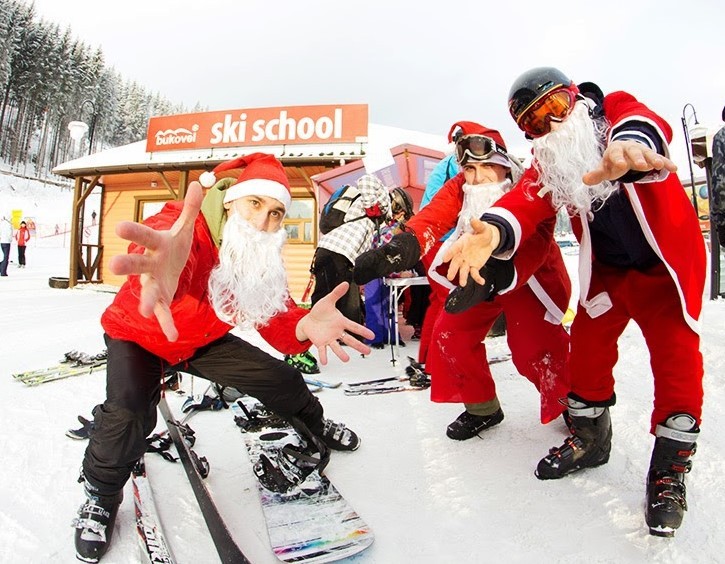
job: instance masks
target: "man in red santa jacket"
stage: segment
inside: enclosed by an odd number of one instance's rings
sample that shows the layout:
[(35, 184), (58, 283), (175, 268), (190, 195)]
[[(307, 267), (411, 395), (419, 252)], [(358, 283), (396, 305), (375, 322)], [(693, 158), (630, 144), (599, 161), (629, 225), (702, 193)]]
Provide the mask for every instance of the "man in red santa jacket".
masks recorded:
[(238, 179), (225, 178), (215, 184), (203, 200), (199, 183), (191, 183), (185, 202), (171, 202), (143, 225), (130, 222), (119, 224), (117, 233), (131, 242), (128, 255), (113, 258), (109, 267), (114, 273), (131, 275), (101, 318), (108, 352), (106, 401), (94, 409), (94, 429), (83, 461), (82, 472), (87, 500), (79, 510), (75, 538), (77, 555), (82, 561), (97, 562), (107, 551), (123, 489), (133, 467), (146, 450), (146, 438), (156, 426), (156, 409), (161, 395), (161, 380), (166, 370), (182, 370), (254, 396), (279, 415), (290, 420), (302, 433), (315, 435), (314, 443), (324, 449), (355, 450), (360, 442), (355, 432), (324, 418), (320, 402), (310, 393), (299, 371), (229, 332), (235, 327), (254, 328), (279, 352), (291, 354), (303, 352), (313, 344), (319, 348), (322, 364), (327, 362), (327, 346), (345, 362), (350, 359), (337, 340), (364, 354), (371, 350), (351, 334), (370, 338), (373, 332), (341, 315), (334, 304), (348, 290), (345, 282), (309, 311), (297, 307), (288, 292), (281, 250), (286, 234), (281, 225), (291, 202), (289, 183), (281, 163), (271, 155), (256, 153), (217, 166), (215, 173), (245, 167)]
[(580, 301), (571, 332), (571, 391), (566, 401), (575, 433), (540, 461), (535, 474), (541, 479), (557, 479), (576, 471), (605, 464), (610, 456), (612, 434), (609, 407), (615, 404), (613, 368), (617, 360), (617, 340), (631, 319), (638, 324), (649, 347), (655, 393), (649, 431), (656, 437), (647, 478), (646, 521), (652, 535), (671, 536), (680, 525), (686, 508), (684, 475), (690, 468), (701, 420), (703, 363), (699, 347), (699, 326), (706, 267), (705, 249), (697, 218), (667, 156), (672, 133), (669, 124), (629, 94), (620, 91), (604, 96), (598, 86), (587, 82), (578, 87), (558, 69), (546, 67), (529, 70), (516, 80), (509, 94), (509, 110), (519, 126), (533, 141), (533, 162), (516, 189), (505, 195), (473, 225), (475, 235), (459, 240), (446, 257), (451, 260), (450, 278), (483, 282), (479, 270), (490, 256), (507, 257), (535, 233), (539, 222), (550, 219), (562, 205), (567, 208), (580, 244)]
[[(447, 436), (456, 440), (470, 439), (482, 431), (500, 423), (504, 417), (486, 356), (485, 338), (498, 316), (503, 312), (507, 321), (507, 338), (516, 369), (536, 386), (541, 398), (540, 418), (544, 424), (561, 415), (565, 407), (558, 400), (568, 392), (568, 363), (569, 337), (561, 323), (569, 301), (571, 286), (559, 249), (553, 238), (555, 216), (538, 224), (537, 231), (510, 261), (495, 261), (487, 266), (491, 274), (480, 303), (460, 313), (456, 303), (448, 302), (445, 311), (442, 307), (430, 309), (425, 315), (436, 315), (425, 369), (431, 374), (431, 400), (437, 402), (464, 402), (465, 410), (447, 429)], [(423, 257), (431, 266), (428, 271), (430, 284), (448, 294), (454, 287), (445, 277), (446, 268), (441, 257), (450, 245), (469, 229), (470, 219), (479, 217), (489, 206), (510, 189), (521, 173), (521, 164), (508, 154), (500, 132), (473, 122), (461, 121), (451, 127), (448, 140), (455, 141), (457, 159), (462, 171), (444, 184), (429, 203), (406, 223), (405, 232), (395, 236), (389, 244), (359, 256), (354, 272), (357, 283), (405, 269)], [(442, 246), (437, 241), (451, 229), (455, 230)]]

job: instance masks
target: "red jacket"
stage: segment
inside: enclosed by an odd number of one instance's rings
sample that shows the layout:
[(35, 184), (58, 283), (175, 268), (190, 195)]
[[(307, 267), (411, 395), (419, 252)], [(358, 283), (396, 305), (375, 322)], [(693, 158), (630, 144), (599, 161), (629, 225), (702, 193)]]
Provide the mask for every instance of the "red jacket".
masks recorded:
[[(174, 364), (192, 357), (196, 350), (218, 339), (230, 331), (233, 327), (219, 320), (209, 300), (208, 291), (208, 281), (211, 271), (218, 261), (218, 251), (204, 216), (200, 213), (195, 222), (194, 237), (188, 260), (180, 277), (178, 287), (171, 305), (171, 312), (179, 334), (178, 340), (172, 343), (167, 340), (156, 318), (145, 318), (138, 311), (140, 289), (139, 276), (130, 276), (121, 288), (113, 302), (102, 315), (101, 323), (106, 333), (112, 338), (134, 342), (156, 355)], [(300, 342), (295, 338), (295, 326), (308, 311), (298, 307), (290, 297), (287, 302), (288, 310), (273, 317), (266, 326), (257, 329), (267, 342), (282, 353), (295, 354), (308, 350), (310, 341)], [(183, 202), (170, 202), (160, 212), (143, 223), (157, 230), (170, 229), (181, 213)], [(144, 248), (131, 243), (128, 253), (144, 253)]]
[[(546, 309), (549, 321), (559, 323), (567, 310), (571, 289), (571, 284), (559, 249), (554, 240), (553, 235), (556, 219), (553, 215), (539, 222), (532, 231), (531, 236), (514, 257), (515, 278), (511, 287), (504, 289), (499, 293), (507, 293), (527, 283)], [(457, 224), (458, 216), (463, 206), (465, 176), (460, 173), (444, 184), (431, 201), (407, 222), (406, 228), (412, 230), (418, 239), (423, 255), (430, 251), (441, 237)]]
[(14, 236), (18, 246), (26, 246), (26, 243), (30, 240), (30, 235), (29, 230), (25, 227), (20, 227)]
[[(684, 319), (694, 331), (699, 332), (699, 318), (701, 310), (706, 268), (706, 257), (704, 243), (693, 208), (677, 176), (670, 173), (664, 180), (644, 181), (620, 185), (628, 196), (647, 241), (665, 265), (678, 288)], [(536, 232), (541, 222), (550, 220), (556, 213), (548, 192), (544, 193), (538, 183), (538, 175), (533, 168), (529, 168), (514, 190), (504, 195), (487, 213), (500, 216), (511, 224), (515, 235), (514, 250)], [(671, 142), (672, 132), (666, 121), (625, 92), (614, 92), (605, 97), (603, 107), (605, 116), (611, 125), (611, 130), (629, 120), (644, 121), (657, 129), (665, 143)], [(583, 236), (589, 232), (588, 223), (575, 216), (572, 223), (574, 231), (582, 245), (580, 251), (580, 287), (586, 288), (593, 258), (590, 251), (590, 246)], [(608, 295), (592, 280), (588, 293), (580, 295), (580, 301), (593, 318), (611, 307)]]

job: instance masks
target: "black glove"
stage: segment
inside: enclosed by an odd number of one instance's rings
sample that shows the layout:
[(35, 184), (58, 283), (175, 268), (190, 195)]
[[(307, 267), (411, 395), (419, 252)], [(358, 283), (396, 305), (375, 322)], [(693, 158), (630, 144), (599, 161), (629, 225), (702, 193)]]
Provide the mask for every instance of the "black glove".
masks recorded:
[(354, 268), (353, 277), (356, 284), (363, 285), (375, 279), (388, 276), (393, 273), (412, 269), (420, 259), (421, 251), (420, 246), (414, 234), (410, 232), (403, 232), (393, 237), (389, 243), (377, 249), (363, 253), (356, 259)]
[(465, 287), (458, 287), (450, 293), (445, 302), (445, 311), (449, 313), (461, 313), (474, 306), (485, 301), (492, 301), (500, 289), (508, 287), (513, 282), (514, 268), (512, 260), (501, 260), (492, 258), (479, 270), (486, 283), (482, 285), (474, 281), (470, 274)]

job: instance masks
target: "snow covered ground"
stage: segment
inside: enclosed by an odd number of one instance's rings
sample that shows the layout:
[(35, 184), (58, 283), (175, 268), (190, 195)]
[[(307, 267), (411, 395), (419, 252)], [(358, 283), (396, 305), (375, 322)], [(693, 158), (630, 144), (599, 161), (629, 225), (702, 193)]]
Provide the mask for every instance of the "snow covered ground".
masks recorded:
[[(538, 397), (533, 387), (507, 362), (492, 366), (506, 420), (480, 438), (458, 443), (445, 438), (445, 426), (459, 414), (461, 406), (432, 404), (426, 391), (347, 398), (341, 389), (325, 390), (319, 395), (329, 417), (345, 422), (362, 436), (362, 447), (355, 453), (333, 453), (327, 474), (373, 530), (377, 539), (369, 549), (351, 560), (360, 564), (516, 562), (722, 562), (725, 546), (725, 480), (725, 395), (722, 377), (725, 370), (725, 300), (705, 301), (703, 350), (706, 366), (704, 419), (693, 470), (688, 479), (689, 514), (673, 540), (649, 536), (643, 517), (644, 482), (653, 440), (647, 431), (652, 401), (652, 384), (646, 348), (637, 326), (629, 326), (620, 343), (620, 361), (616, 368), (618, 404), (613, 408), (614, 449), (609, 464), (558, 481), (540, 482), (532, 474), (537, 461), (566, 435), (560, 419), (544, 427), (538, 423)], [(68, 379), (31, 388), (12, 380), (11, 373), (53, 364), (72, 348), (95, 353), (103, 349), (99, 316), (114, 296), (102, 285), (63, 290), (49, 288), (48, 276), (68, 276), (68, 249), (50, 237), (43, 246), (30, 246), (26, 270), (11, 264), (8, 277), (0, 279), (0, 347), (3, 371), (0, 383), (3, 468), (0, 483), (0, 561), (11, 563), (75, 562), (71, 521), (84, 496), (76, 480), (85, 445), (63, 435), (104, 398), (104, 373)], [(274, 563), (253, 478), (243, 442), (229, 411), (199, 413), (191, 422), (197, 434), (196, 451), (209, 459), (212, 468), (207, 482), (236, 539), (254, 564)], [(219, 562), (182, 467), (150, 454), (148, 470), (168, 539), (179, 562), (210, 563)], [(350, 382), (403, 373), (405, 361), (392, 367), (388, 348), (364, 358), (356, 356), (346, 365), (335, 359), (322, 370), (321, 378)], [(119, 516), (111, 550), (102, 562), (110, 564), (138, 562), (130, 483)], [(187, 393), (201, 393), (207, 384), (187, 378), (182, 384)], [(178, 413), (184, 397), (169, 393), (170, 406)], [(491, 340), (492, 353), (507, 350), (501, 338)], [(409, 341), (401, 356), (416, 354), (416, 343)], [(403, 338), (412, 331), (404, 326)]]

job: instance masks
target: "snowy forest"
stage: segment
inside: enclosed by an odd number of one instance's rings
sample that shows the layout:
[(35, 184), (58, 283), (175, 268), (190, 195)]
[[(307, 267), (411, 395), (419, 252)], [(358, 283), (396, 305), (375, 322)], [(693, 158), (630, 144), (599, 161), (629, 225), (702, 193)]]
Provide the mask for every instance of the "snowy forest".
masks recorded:
[[(173, 103), (133, 81), (126, 80), (112, 67), (105, 66), (102, 49), (88, 45), (74, 37), (71, 28), (62, 29), (56, 24), (42, 20), (35, 15), (34, 5), (10, 0), (0, 0), (0, 86), (2, 93), (0, 104), (0, 158), (13, 172), (46, 178), (55, 165), (88, 153), (145, 139), (148, 117), (187, 112), (184, 107)], [(80, 145), (69, 138), (68, 123), (77, 120), (90, 124), (89, 134), (82, 139)], [(204, 111), (198, 107), (191, 111)]]

